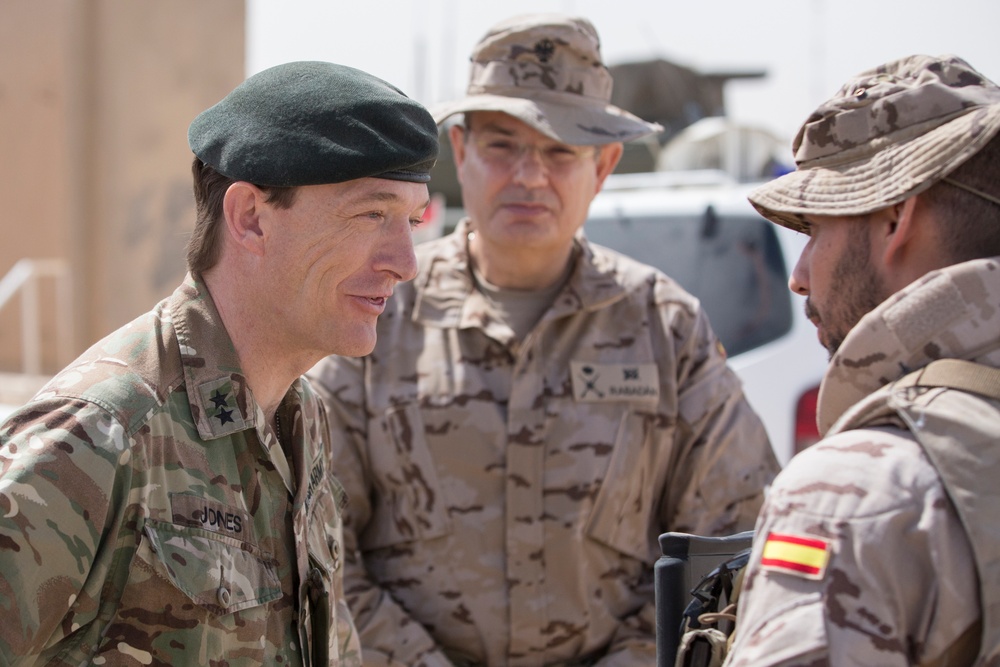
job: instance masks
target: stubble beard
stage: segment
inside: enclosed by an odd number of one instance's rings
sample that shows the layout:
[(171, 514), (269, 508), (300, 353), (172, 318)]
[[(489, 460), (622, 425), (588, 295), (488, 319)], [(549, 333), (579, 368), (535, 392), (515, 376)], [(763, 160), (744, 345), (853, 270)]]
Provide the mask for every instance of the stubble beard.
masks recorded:
[(888, 296), (884, 282), (872, 265), (870, 247), (866, 238), (859, 234), (852, 241), (835, 266), (832, 275), (832, 290), (836, 290), (836, 299), (829, 297), (824, 313), (820, 313), (808, 297), (805, 306), (807, 316), (818, 317), (820, 323), (827, 327), (824, 345), (831, 359), (840, 348), (849, 333), (865, 315), (882, 303)]

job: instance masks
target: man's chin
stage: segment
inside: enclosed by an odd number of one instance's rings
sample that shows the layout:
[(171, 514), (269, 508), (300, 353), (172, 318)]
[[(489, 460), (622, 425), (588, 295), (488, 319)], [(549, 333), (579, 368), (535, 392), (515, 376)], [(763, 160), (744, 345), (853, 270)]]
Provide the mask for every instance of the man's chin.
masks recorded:
[(377, 340), (374, 326), (361, 329), (359, 328), (350, 334), (345, 334), (332, 348), (329, 354), (347, 357), (361, 357), (366, 356), (374, 350)]
[(831, 360), (843, 344), (843, 337), (841, 336), (826, 340), (821, 339), (821, 343), (828, 353), (828, 359)]

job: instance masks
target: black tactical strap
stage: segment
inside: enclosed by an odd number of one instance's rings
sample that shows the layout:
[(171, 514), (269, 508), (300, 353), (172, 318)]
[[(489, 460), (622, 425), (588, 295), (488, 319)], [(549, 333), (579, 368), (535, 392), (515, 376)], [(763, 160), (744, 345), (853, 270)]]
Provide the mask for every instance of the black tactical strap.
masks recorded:
[(956, 359), (942, 359), (932, 362), (927, 366), (911, 373), (897, 381), (895, 387), (946, 387), (977, 394), (1000, 401), (1000, 369), (968, 361)]

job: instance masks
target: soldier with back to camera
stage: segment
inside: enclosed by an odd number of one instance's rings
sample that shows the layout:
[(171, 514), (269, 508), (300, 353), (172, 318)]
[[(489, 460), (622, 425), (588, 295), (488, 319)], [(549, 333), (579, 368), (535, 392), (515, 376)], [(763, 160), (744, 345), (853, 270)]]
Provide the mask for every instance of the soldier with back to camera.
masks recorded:
[(795, 457), (775, 481), (762, 512), (740, 600), (735, 642), (726, 664), (730, 667), (812, 665), (1000, 665), (1000, 369), (1000, 88), (958, 57), (910, 56), (858, 74), (807, 119), (793, 145), (798, 170), (756, 189), (749, 197), (763, 216), (810, 236), (790, 280), (790, 288), (807, 297), (807, 311), (832, 357), (820, 389), (818, 418), (823, 440)]

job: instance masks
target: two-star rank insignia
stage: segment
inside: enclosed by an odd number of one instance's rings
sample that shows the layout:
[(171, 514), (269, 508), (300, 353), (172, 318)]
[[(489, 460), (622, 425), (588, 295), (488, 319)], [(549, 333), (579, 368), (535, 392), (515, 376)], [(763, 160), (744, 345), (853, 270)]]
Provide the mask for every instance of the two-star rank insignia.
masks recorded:
[(228, 409), (228, 400), (229, 392), (223, 392), (218, 388), (210, 398), (211, 402), (220, 410), (213, 416), (218, 419), (222, 425), (229, 423), (235, 423), (233, 417), (233, 409)]

